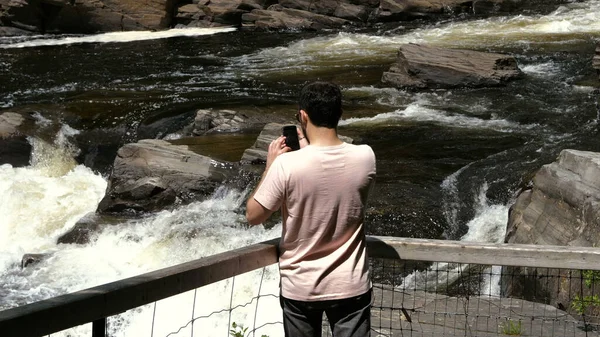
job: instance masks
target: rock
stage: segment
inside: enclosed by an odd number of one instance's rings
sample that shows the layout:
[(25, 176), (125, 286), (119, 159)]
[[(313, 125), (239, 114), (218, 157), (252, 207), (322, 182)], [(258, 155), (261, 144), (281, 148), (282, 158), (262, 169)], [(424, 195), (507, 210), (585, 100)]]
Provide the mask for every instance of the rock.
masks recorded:
[[(542, 167), (534, 176), (533, 187), (520, 193), (515, 203), (510, 210), (505, 242), (509, 243), (569, 246), (595, 246), (600, 240), (600, 153), (572, 150), (562, 150), (557, 161)], [(552, 305), (561, 304), (572, 311), (571, 303), (573, 294), (581, 294), (581, 282), (570, 282), (571, 284), (557, 284), (557, 278), (546, 276), (559, 275), (568, 275), (572, 279), (579, 277), (580, 272), (565, 270), (554, 270), (530, 268), (505, 268), (511, 280), (503, 280), (503, 289), (507, 296), (535, 296), (546, 299)], [(583, 288), (584, 296), (589, 289)]]
[(25, 254), (22, 258), (21, 264), (21, 268), (23, 269), (31, 265), (37, 264), (43, 260), (48, 257), (48, 254)]
[(379, 8), (374, 13), (372, 20), (379, 22), (386, 21), (401, 21), (419, 19), (432, 19), (438, 16), (446, 14), (455, 13), (470, 12), (472, 2), (461, 0), (406, 0), (402, 1), (392, 0), (380, 0)]
[(75, 158), (78, 163), (82, 164), (96, 172), (106, 175), (110, 173), (117, 151), (123, 144), (126, 131), (119, 129), (97, 128), (99, 129), (83, 130), (74, 136), (73, 139), (79, 151)]
[(470, 88), (502, 86), (507, 82), (520, 77), (522, 73), (518, 68), (515, 58), (510, 56), (499, 54), (457, 49), (449, 49), (412, 44), (407, 44), (399, 48), (397, 61), (390, 68), (388, 72), (383, 72), (382, 83), (399, 88), (414, 88), (418, 89), (437, 88)]
[(343, 19), (351, 21), (366, 22), (374, 11), (373, 9), (363, 6), (345, 3), (340, 3), (333, 14), (333, 16)]
[[(72, 228), (57, 239), (57, 244), (73, 244), (84, 245), (89, 243), (94, 239), (96, 234), (108, 227), (113, 226), (121, 227), (127, 224), (131, 219), (139, 219), (138, 215), (133, 214), (101, 214), (94, 212), (87, 214), (78, 221)], [(128, 238), (135, 238), (132, 236), (128, 236)]]
[[(245, 150), (241, 160), (242, 162), (261, 163), (265, 163), (267, 155), (268, 147), (271, 142), (282, 134), (282, 127), (286, 124), (273, 123), (269, 123), (262, 130), (253, 146)], [(339, 135), (339, 138), (343, 141), (349, 143), (353, 143), (353, 139), (345, 136)]]
[[(530, 2), (521, 0), (402, 0), (278, 0), (189, 0), (185, 1), (171, 0), (42, 0), (31, 1), (20, 0), (0, 0), (0, 20), (4, 25), (34, 32), (75, 33), (88, 33), (112, 31), (143, 30), (156, 30), (178, 27), (251, 26), (263, 29), (302, 29), (313, 30), (338, 27), (351, 22), (362, 24), (420, 19), (432, 19), (465, 13), (479, 15), (493, 14), (526, 8)], [(305, 13), (285, 12), (281, 9), (298, 10)], [(552, 4), (560, 4), (562, 0), (551, 0)], [(4, 31), (0, 27), (0, 36)]]
[(211, 133), (238, 132), (251, 126), (247, 124), (249, 117), (242, 113), (230, 110), (218, 110), (214, 111), (211, 109), (203, 109), (198, 110), (194, 121), (193, 134), (196, 135), (202, 135)]
[(563, 150), (557, 161), (542, 167), (534, 176), (532, 189), (522, 192), (511, 209), (508, 226), (507, 242), (512, 243), (544, 244), (557, 245), (571, 245), (572, 241), (577, 241), (578, 245), (587, 242), (586, 246), (590, 246), (594, 243), (600, 241), (600, 178), (600, 153), (572, 150)]
[(310, 1), (312, 0), (280, 0), (279, 5), (286, 8), (299, 10), (306, 11), (322, 15), (332, 16), (338, 6), (338, 1), (332, 0)]
[(206, 5), (202, 7), (207, 16), (209, 21), (220, 24), (237, 26), (241, 26), (242, 15), (248, 12), (248, 10), (242, 9), (239, 7), (243, 5), (241, 0), (221, 0), (217, 1), (211, 1)]
[(596, 48), (594, 58), (593, 56), (592, 65), (594, 69), (595, 69), (599, 79), (600, 81), (600, 43)]
[(0, 20), (10, 26), (38, 32), (83, 33), (89, 33), (113, 31), (144, 30), (158, 30), (168, 28), (171, 24), (176, 0), (50, 0), (28, 1), (13, 1), (3, 0), (0, 6), (5, 9), (0, 16)]
[(300, 10), (288, 9), (283, 9), (283, 12), (289, 16), (305, 18), (313, 22), (313, 26), (310, 28), (320, 28), (318, 29), (327, 28), (336, 28), (341, 27), (350, 23), (348, 20), (341, 19), (327, 16), (328, 15), (322, 15)]
[(73, 228), (66, 233), (60, 236), (57, 240), (57, 244), (86, 244), (90, 242), (90, 238), (92, 234), (98, 232), (101, 226), (97, 222), (84, 219), (75, 224)]
[(232, 179), (237, 175), (236, 164), (217, 161), (190, 151), (186, 145), (173, 145), (166, 141), (145, 139), (137, 143), (127, 144), (120, 148), (115, 159), (112, 174), (110, 178), (108, 192), (99, 205), (99, 212), (119, 212), (128, 211), (141, 212), (154, 211), (173, 204), (177, 200), (189, 202), (210, 194), (225, 181)]
[(301, 10), (285, 8), (279, 5), (275, 5), (266, 10), (253, 10), (252, 12), (242, 15), (242, 22), (246, 25), (252, 25), (261, 29), (298, 29), (315, 30), (340, 27), (350, 22), (346, 20)]
[(23, 124), (25, 120), (25, 116), (17, 113), (11, 112), (5, 112), (0, 115), (0, 138), (4, 139), (20, 134), (19, 127)]
[(27, 139), (27, 135), (30, 134), (35, 122), (29, 115), (22, 114), (11, 112), (5, 112), (0, 114), (0, 165), (5, 164), (10, 164), (16, 167), (27, 166), (30, 160), (31, 146)]
[(33, 34), (29, 31), (13, 27), (4, 27), (0, 26), (0, 36), (17, 36), (30, 35)]
[(284, 124), (273, 123), (269, 123), (262, 130), (253, 146), (245, 150), (241, 160), (244, 162), (263, 162), (266, 160), (267, 150), (270, 142), (278, 137), (282, 134), (281, 131)]
[[(209, 109), (201, 109), (196, 111), (193, 122), (167, 135), (169, 137), (190, 137), (214, 134), (233, 133), (253, 133), (259, 131), (268, 123), (293, 123), (293, 119), (277, 114), (266, 113), (262, 110), (252, 111), (250, 110), (242, 112), (241, 111)], [(176, 124), (169, 120), (170, 125)]]
[(188, 24), (194, 20), (202, 20), (206, 17), (206, 13), (196, 4), (186, 4), (179, 7), (177, 11), (176, 19), (178, 23), (183, 24)]

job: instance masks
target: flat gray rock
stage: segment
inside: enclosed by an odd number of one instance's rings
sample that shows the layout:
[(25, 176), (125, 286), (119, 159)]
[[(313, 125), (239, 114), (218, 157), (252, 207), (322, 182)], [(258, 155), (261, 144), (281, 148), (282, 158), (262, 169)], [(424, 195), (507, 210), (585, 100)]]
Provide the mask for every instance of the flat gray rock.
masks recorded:
[(522, 73), (518, 67), (515, 58), (511, 56), (500, 54), (458, 49), (450, 49), (413, 44), (406, 44), (399, 48), (397, 60), (382, 77), (382, 83), (398, 88), (429, 89), (474, 88), (503, 86), (509, 81), (519, 78)]

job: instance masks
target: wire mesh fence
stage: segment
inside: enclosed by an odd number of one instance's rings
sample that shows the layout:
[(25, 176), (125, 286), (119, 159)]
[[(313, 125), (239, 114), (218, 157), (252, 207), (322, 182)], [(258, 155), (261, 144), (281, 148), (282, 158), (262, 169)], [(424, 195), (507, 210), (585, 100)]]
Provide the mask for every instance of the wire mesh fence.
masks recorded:
[[(371, 270), (373, 281), (372, 336), (431, 336), (435, 337), (456, 336), (557, 336), (600, 336), (600, 300), (596, 292), (600, 283), (600, 272), (588, 270), (571, 270), (544, 268), (507, 267), (471, 264), (413, 261), (403, 261), (395, 259), (371, 259)], [(212, 314), (227, 312), (228, 334), (233, 337), (283, 335), (281, 316), (272, 317), (272, 321), (257, 326), (254, 322), (236, 322), (232, 317), (237, 310), (250, 306), (258, 308), (258, 303), (262, 297), (278, 297), (277, 293), (254, 295), (246, 305), (230, 306)], [(323, 336), (333, 336), (325, 316), (323, 326)], [(209, 316), (195, 317), (190, 321), (200, 326)], [(265, 327), (271, 325), (279, 326), (268, 334), (263, 333)], [(187, 336), (207, 336), (197, 327), (197, 332)]]
[(600, 336), (598, 310), (600, 304), (596, 290), (600, 281), (600, 273), (588, 270), (570, 270), (543, 268), (507, 267), (435, 262), (431, 263), (378, 259), (372, 261), (375, 295), (372, 311), (373, 336), (562, 336)]

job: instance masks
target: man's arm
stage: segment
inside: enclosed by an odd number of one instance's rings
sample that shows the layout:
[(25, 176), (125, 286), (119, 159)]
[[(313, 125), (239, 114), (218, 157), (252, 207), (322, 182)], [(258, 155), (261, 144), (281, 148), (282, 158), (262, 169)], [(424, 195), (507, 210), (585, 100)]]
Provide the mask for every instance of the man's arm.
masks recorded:
[(257, 186), (248, 199), (246, 205), (246, 218), (250, 225), (257, 225), (262, 223), (270, 217), (275, 212), (265, 207), (254, 198), (255, 193), (259, 189), (263, 182), (267, 173), (276, 157), (283, 153), (290, 151), (292, 149), (285, 145), (285, 137), (281, 136), (271, 142), (269, 146), (265, 170)]
[(274, 212), (268, 209), (262, 205), (254, 199), (254, 195), (262, 183), (268, 170), (265, 170), (257, 186), (254, 191), (250, 196), (247, 201), (246, 208), (246, 218), (250, 225), (257, 225), (262, 223), (270, 217)]

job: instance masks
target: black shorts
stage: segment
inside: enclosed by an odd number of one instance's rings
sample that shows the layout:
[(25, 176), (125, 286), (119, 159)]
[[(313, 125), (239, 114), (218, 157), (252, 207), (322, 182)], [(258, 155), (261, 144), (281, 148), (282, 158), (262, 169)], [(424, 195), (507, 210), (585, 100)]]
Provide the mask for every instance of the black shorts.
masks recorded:
[(370, 335), (370, 312), (372, 300), (372, 289), (364, 294), (349, 298), (336, 300), (314, 301), (300, 301), (288, 299), (280, 295), (280, 301), (283, 312), (283, 320), (285, 335), (287, 337), (320, 337), (322, 334), (322, 317), (325, 312), (334, 337), (365, 337)]

